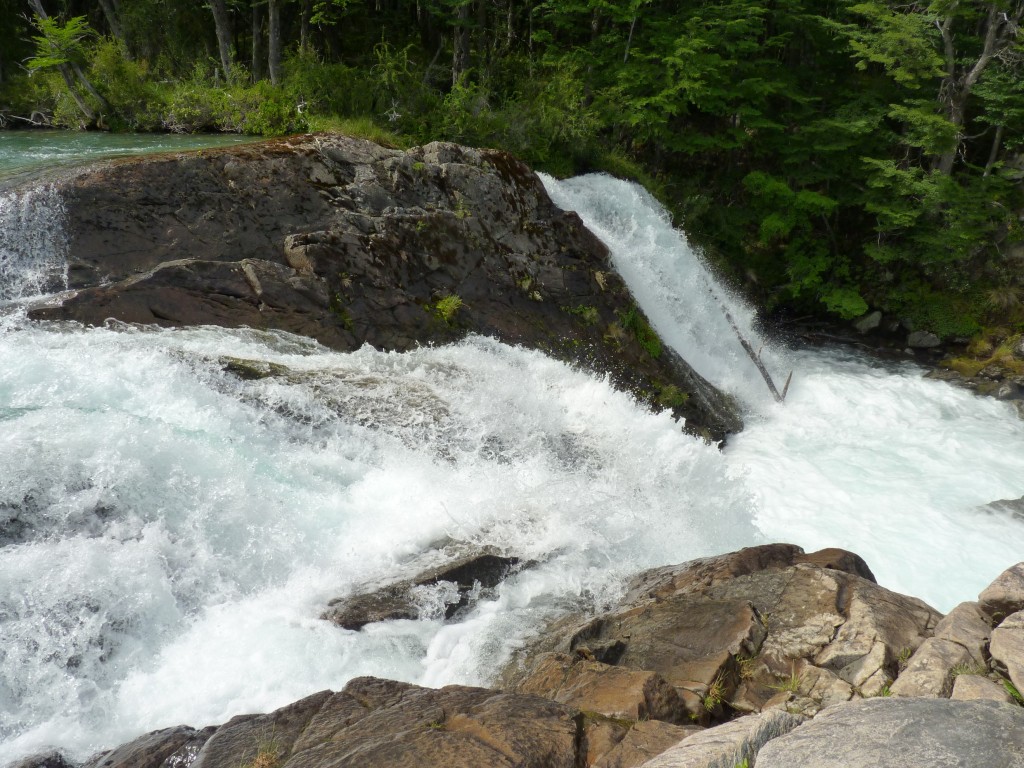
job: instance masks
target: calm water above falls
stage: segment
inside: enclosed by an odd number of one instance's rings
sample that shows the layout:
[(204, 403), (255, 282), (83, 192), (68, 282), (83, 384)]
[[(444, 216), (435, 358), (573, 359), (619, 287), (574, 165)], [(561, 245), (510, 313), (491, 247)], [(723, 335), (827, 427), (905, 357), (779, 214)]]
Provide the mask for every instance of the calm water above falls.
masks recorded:
[[(366, 350), (341, 355), (294, 336), (206, 328), (171, 331), (118, 326), (98, 329), (26, 323), (12, 302), (0, 320), (0, 764), (48, 745), (61, 745), (78, 758), (157, 727), (220, 722), (239, 712), (266, 710), (364, 673), (429, 684), (486, 682), (515, 645), (548, 617), (581, 600), (597, 607), (615, 598), (623, 578), (637, 570), (770, 540), (792, 541), (806, 548), (842, 545), (864, 555), (884, 585), (919, 596), (944, 609), (972, 595), (1024, 551), (1024, 524), (978, 510), (988, 500), (1024, 496), (1024, 428), (1005, 406), (922, 378), (915, 368), (884, 368), (844, 354), (773, 349), (765, 356), (777, 376), (796, 370), (787, 405), (773, 404), (723, 319), (723, 304), (752, 338), (753, 315), (718, 287), (650, 199), (632, 186), (598, 176), (548, 184), (560, 205), (575, 208), (614, 249), (618, 265), (661, 334), (710, 379), (738, 394), (748, 409), (746, 430), (721, 453), (681, 433), (668, 415), (647, 413), (605, 383), (537, 354), (482, 339), (400, 355)], [(501, 546), (541, 563), (505, 584), (458, 625), (437, 621), (443, 594), (423, 594), (423, 619), (345, 632), (316, 619), (328, 599), (388, 574), (445, 537)], [(60, 202), (43, 191), (31, 200), (0, 199), (0, 264), (8, 298), (61, 287)], [(240, 381), (221, 370), (221, 355), (269, 360), (302, 372), (292, 380)]]

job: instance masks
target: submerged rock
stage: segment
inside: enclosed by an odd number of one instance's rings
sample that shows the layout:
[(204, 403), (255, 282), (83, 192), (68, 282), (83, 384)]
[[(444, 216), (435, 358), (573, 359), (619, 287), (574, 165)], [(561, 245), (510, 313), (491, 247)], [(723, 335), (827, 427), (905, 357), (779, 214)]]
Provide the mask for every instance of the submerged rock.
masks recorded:
[(409, 579), (395, 582), (374, 590), (332, 600), (321, 618), (328, 620), (346, 629), (357, 630), (370, 623), (388, 620), (420, 618), (425, 610), (422, 588), (438, 586), (448, 586), (447, 594), (441, 594), (436, 607), (444, 618), (451, 618), (458, 611), (480, 597), (480, 590), (491, 590), (507, 577), (520, 562), (520, 558), (503, 555), (492, 549), (468, 553), (429, 568)]
[(79, 171), (55, 183), (65, 209), (70, 291), (30, 310), (30, 317), (100, 324), (108, 319), (171, 326), (206, 324), (284, 330), (312, 337), (335, 349), (353, 350), (364, 344), (400, 351), (478, 333), (535, 348), (603, 374), (657, 408), (667, 408), (687, 420), (688, 430), (718, 441), (743, 427), (734, 401), (713, 388), (658, 339), (609, 260), (606, 247), (584, 227), (576, 214), (555, 207), (537, 176), (506, 153), (436, 143), (402, 152), (344, 136), (320, 136), (292, 138), (187, 154), (116, 160)]

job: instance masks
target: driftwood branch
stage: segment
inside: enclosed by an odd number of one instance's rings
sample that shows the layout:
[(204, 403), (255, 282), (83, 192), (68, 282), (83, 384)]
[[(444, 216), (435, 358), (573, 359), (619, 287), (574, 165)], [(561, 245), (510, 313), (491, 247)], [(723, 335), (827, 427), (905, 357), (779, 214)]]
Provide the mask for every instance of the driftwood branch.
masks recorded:
[(793, 376), (791, 370), (781, 394), (778, 390), (769, 372), (761, 359), (760, 350), (756, 351), (743, 335), (729, 312), (725, 309), (725, 316), (742, 346), (759, 371), (776, 401), (780, 403), (784, 402)]

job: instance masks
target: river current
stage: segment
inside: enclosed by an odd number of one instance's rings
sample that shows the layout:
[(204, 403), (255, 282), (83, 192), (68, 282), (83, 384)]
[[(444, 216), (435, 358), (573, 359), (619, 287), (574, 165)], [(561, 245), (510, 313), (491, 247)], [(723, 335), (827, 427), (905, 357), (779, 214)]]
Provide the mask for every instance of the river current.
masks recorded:
[[(642, 569), (771, 541), (845, 547), (861, 554), (887, 588), (915, 595), (944, 611), (969, 598), (1024, 553), (1024, 522), (985, 504), (1024, 496), (1024, 425), (1008, 406), (928, 379), (914, 365), (885, 365), (841, 351), (792, 349), (759, 337), (753, 313), (716, 281), (653, 199), (631, 184), (600, 176), (545, 182), (558, 205), (575, 210), (611, 248), (618, 268), (659, 333), (708, 379), (740, 398), (747, 426), (722, 452), (683, 433), (668, 413), (652, 414), (602, 380), (535, 353), (482, 338), (397, 355), (367, 348), (345, 355), (289, 334), (209, 328), (170, 330), (113, 325), (97, 328), (27, 322), (21, 306), (27, 297), (62, 288), (64, 248), (59, 197), (42, 187), (27, 195), (0, 197), (0, 696), (0, 764), (54, 745), (77, 759), (162, 726), (216, 724), (243, 712), (265, 711), (365, 673), (435, 686), (451, 683), (487, 684), (516, 647), (553, 615), (580, 604), (597, 609), (617, 598), (624, 579)], [(535, 562), (453, 624), (443, 623), (444, 590), (423, 590), (421, 618), (344, 631), (317, 618), (329, 599), (422, 565), (439, 548), (452, 541), (497, 546)], [(725, 318), (727, 311), (779, 381), (795, 372), (786, 404), (775, 404)], [(243, 381), (223, 371), (223, 355), (280, 363), (298, 372), (290, 378)]]

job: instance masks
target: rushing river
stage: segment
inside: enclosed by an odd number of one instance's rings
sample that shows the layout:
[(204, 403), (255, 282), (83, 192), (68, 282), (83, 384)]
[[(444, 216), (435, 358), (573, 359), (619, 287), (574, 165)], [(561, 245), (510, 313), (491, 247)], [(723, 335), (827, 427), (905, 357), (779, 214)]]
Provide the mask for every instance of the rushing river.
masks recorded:
[[(849, 354), (766, 346), (765, 361), (779, 380), (795, 371), (786, 405), (773, 402), (725, 319), (725, 311), (759, 345), (752, 312), (716, 283), (652, 199), (635, 187), (604, 177), (545, 182), (559, 206), (575, 209), (612, 248), (616, 263), (659, 332), (709, 379), (736, 394), (745, 405), (747, 428), (721, 452), (683, 433), (667, 413), (651, 414), (605, 382), (543, 356), (482, 338), (396, 355), (367, 348), (345, 355), (288, 334), (206, 328), (178, 330), (29, 323), (20, 308), (23, 297), (62, 287), (61, 201), (48, 191), (0, 200), (0, 373), (0, 763), (55, 745), (78, 759), (157, 727), (219, 723), (241, 712), (265, 711), (363, 673), (426, 684), (487, 683), (512, 650), (548, 618), (578, 603), (599, 607), (616, 598), (624, 578), (644, 568), (770, 541), (850, 548), (865, 557), (884, 586), (921, 597), (944, 611), (968, 598), (1024, 553), (1024, 522), (983, 509), (987, 501), (1024, 496), (1024, 425), (1007, 406), (921, 377), (918, 368), (884, 366)], [(457, 624), (440, 621), (444, 594), (423, 592), (423, 619), (374, 625), (351, 633), (317, 619), (329, 599), (423, 563), (422, 554), (450, 540), (497, 546), (538, 563), (505, 583)], [(222, 371), (221, 356), (267, 360), (299, 372), (290, 379), (243, 381)]]

